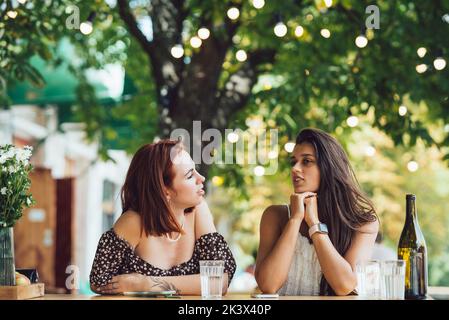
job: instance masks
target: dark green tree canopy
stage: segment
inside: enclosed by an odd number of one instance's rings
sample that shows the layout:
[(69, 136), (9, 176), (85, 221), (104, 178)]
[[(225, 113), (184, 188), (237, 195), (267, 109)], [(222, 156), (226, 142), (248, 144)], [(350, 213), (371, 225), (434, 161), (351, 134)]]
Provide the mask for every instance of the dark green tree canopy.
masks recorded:
[[(193, 120), (202, 120), (202, 129), (215, 128), (222, 130), (237, 126), (244, 128), (247, 117), (257, 112), (268, 126), (277, 128), (290, 139), (304, 126), (316, 126), (330, 131), (349, 129), (347, 122), (348, 116), (355, 116), (386, 132), (397, 144), (414, 145), (418, 137), (428, 145), (449, 146), (449, 133), (432, 136), (427, 127), (429, 123), (442, 127), (449, 122), (449, 68), (441, 68), (442, 59), (448, 60), (449, 3), (445, 1), (414, 2), (410, 1), (304, 0), (278, 1), (165, 0), (69, 1), (7, 1), (0, 5), (0, 79), (3, 105), (7, 105), (7, 86), (14, 86), (14, 81), (27, 80), (37, 85), (45, 85), (39, 73), (29, 62), (31, 57), (37, 55), (51, 63), (59, 62), (53, 48), (63, 38), (68, 38), (79, 50), (81, 61), (73, 66), (74, 73), (82, 79), (85, 68), (100, 68), (108, 63), (121, 62), (139, 91), (131, 100), (110, 108), (111, 112), (95, 111), (104, 107), (95, 102), (95, 95), (87, 89), (88, 83), (81, 81), (79, 108), (91, 136), (99, 133), (111, 139), (119, 139), (108, 125), (112, 118), (124, 119), (134, 130), (135, 136), (123, 142), (131, 149), (155, 136), (166, 136), (175, 128), (191, 129)], [(93, 32), (88, 35), (67, 27), (68, 18), (73, 20), (73, 6), (79, 9), (79, 22), (92, 20)], [(375, 5), (379, 10), (379, 29), (366, 29), (366, 21), (374, 19), (368, 5)], [(210, 35), (201, 40), (198, 35), (199, 28), (206, 28)], [(357, 46), (354, 39), (363, 35), (366, 44)], [(398, 111), (401, 105), (407, 106), (407, 113), (401, 117)]]

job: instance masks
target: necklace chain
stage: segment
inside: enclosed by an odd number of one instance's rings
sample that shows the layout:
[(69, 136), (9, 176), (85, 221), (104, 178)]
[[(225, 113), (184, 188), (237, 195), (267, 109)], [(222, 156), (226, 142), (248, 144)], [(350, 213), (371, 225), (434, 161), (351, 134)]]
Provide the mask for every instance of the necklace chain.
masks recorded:
[[(180, 238), (182, 234), (181, 232), (180, 232), (177, 237), (178, 238), (172, 239), (169, 235), (169, 233), (166, 233), (165, 235), (167, 239), (171, 242), (177, 242)], [(182, 231), (184, 229), (185, 217), (181, 225), (181, 226)]]

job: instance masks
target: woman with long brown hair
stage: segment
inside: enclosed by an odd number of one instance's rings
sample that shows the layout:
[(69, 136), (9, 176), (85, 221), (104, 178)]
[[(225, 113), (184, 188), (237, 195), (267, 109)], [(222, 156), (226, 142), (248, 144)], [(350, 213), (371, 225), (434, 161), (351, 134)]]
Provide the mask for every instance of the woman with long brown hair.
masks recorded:
[(267, 208), (263, 214), (260, 227), (260, 241), (256, 264), (255, 274), (260, 290), (266, 293), (278, 293), (282, 295), (347, 295), (353, 292), (357, 284), (355, 265), (357, 261), (369, 259), (374, 245), (379, 226), (378, 219), (371, 201), (362, 193), (347, 156), (338, 141), (328, 134), (320, 130), (307, 128), (301, 131), (297, 137), (296, 144), (291, 157), (291, 173), (294, 192), (290, 197), (290, 205), (274, 205)]
[(216, 232), (212, 215), (204, 198), (203, 184), (205, 179), (196, 171), (194, 162), (178, 141), (163, 140), (156, 143), (144, 145), (137, 151), (132, 160), (121, 192), (122, 214), (111, 230), (104, 233), (99, 241), (90, 276), (91, 289), (95, 292), (106, 294), (117, 294), (129, 291), (148, 291), (175, 290), (178, 294), (193, 295), (201, 294), (199, 267), (199, 260), (225, 260), (223, 291), (225, 293), (236, 269), (234, 258), (224, 238)]

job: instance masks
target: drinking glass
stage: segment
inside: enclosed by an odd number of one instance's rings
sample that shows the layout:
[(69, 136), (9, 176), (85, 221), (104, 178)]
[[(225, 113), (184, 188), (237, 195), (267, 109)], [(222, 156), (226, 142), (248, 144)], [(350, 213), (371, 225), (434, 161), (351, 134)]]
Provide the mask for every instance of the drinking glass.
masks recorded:
[(404, 260), (387, 260), (381, 262), (381, 293), (383, 299), (404, 299), (405, 289), (405, 270), (406, 266)]
[(202, 299), (221, 299), (222, 295), (223, 282), (224, 264), (224, 260), (199, 260), (200, 266), (201, 289)]
[(380, 262), (377, 260), (368, 260), (366, 261), (361, 261), (356, 264), (357, 283), (357, 287), (356, 289), (358, 294), (361, 298), (372, 299), (381, 299), (380, 277), (381, 273), (380, 268)]

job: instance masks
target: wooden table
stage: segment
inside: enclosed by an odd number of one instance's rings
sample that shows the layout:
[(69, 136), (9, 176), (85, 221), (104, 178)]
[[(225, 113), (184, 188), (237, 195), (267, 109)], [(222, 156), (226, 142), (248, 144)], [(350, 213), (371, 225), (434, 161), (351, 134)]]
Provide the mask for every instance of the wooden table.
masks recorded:
[[(137, 297), (132, 297), (120, 295), (91, 295), (69, 294), (47, 294), (42, 297), (33, 299), (34, 300), (202, 300), (201, 296), (181, 296), (178, 298), (159, 298)], [(267, 301), (280, 300), (366, 300), (357, 296), (290, 296), (281, 296), (275, 299), (265, 299), (253, 298), (248, 294), (240, 294), (230, 293), (220, 299), (225, 301), (240, 300), (244, 300), (259, 301), (263, 300)], [(429, 287), (429, 300), (438, 299), (449, 299), (449, 287)]]
[[(42, 297), (33, 299), (34, 300), (202, 300), (201, 296), (180, 296), (176, 298), (167, 298), (159, 297), (155, 298), (151, 297), (132, 297), (120, 295), (113, 296), (103, 295), (89, 295), (67, 294), (47, 294)], [(281, 296), (278, 298), (273, 299), (269, 299), (251, 298), (249, 294), (228, 294), (219, 300), (229, 301), (238, 300), (246, 300), (259, 301), (263, 300), (267, 301), (280, 300), (361, 300), (361, 298), (354, 296), (337, 297), (317, 296)]]

